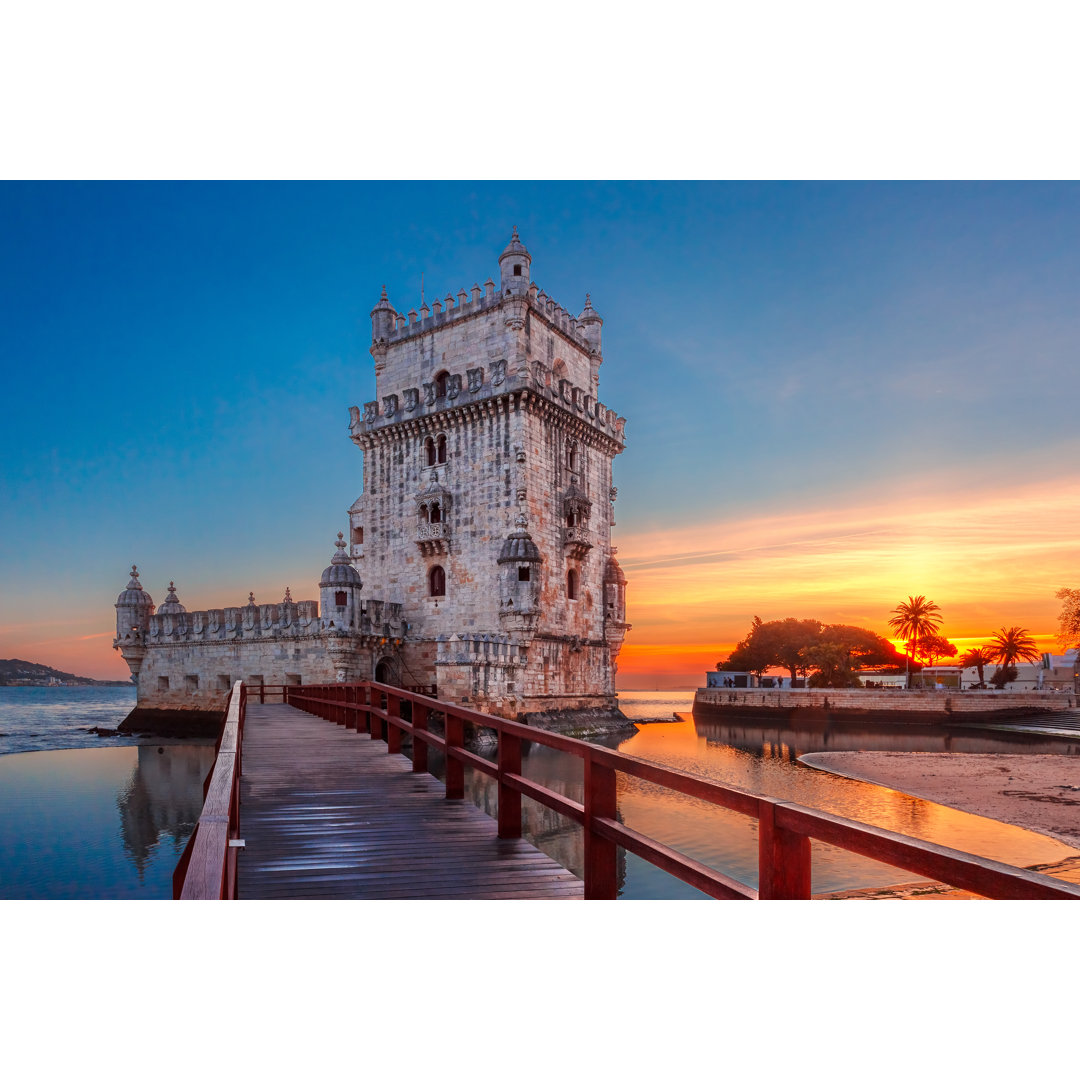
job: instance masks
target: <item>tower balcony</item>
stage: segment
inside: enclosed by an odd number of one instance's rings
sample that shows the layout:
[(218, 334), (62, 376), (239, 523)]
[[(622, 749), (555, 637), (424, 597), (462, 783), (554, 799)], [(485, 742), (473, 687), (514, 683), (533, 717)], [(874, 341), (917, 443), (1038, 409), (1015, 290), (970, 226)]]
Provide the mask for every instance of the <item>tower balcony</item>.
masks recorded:
[(564, 526), (563, 531), (563, 543), (567, 554), (576, 558), (582, 558), (592, 547), (587, 528), (580, 525)]
[(449, 523), (445, 522), (430, 523), (422, 522), (417, 525), (416, 543), (424, 555), (444, 554), (449, 551), (450, 531)]

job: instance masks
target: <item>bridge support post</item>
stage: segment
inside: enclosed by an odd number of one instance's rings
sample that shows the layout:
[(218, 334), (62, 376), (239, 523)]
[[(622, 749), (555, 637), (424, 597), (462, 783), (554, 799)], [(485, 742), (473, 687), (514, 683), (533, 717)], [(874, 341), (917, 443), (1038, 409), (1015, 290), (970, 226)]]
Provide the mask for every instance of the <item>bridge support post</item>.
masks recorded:
[(357, 727), (357, 712), (355, 708), (357, 697), (357, 687), (353, 685), (345, 687), (346, 714), (345, 721), (345, 726), (347, 730), (355, 730)]
[(776, 813), (784, 804), (761, 799), (759, 815), (759, 900), (794, 900), (811, 899), (811, 851), (809, 838), (782, 827), (776, 820)]
[(428, 732), (428, 717), (429, 711), (428, 707), (414, 702), (412, 710), (412, 722), (414, 731), (413, 742), (413, 752), (412, 771), (424, 773), (428, 771), (428, 743), (421, 738), (417, 738), (416, 732)]
[(598, 761), (590, 755), (585, 760), (585, 812), (584, 845), (585, 899), (612, 900), (617, 899), (617, 844), (596, 834), (596, 825), (599, 819), (615, 820), (617, 808), (616, 772)]
[(521, 771), (522, 752), (521, 741), (518, 737), (498, 731), (498, 836), (502, 838), (520, 838), (522, 834), (522, 800), (521, 793), (510, 788), (505, 782), (505, 777), (510, 774), (519, 775)]

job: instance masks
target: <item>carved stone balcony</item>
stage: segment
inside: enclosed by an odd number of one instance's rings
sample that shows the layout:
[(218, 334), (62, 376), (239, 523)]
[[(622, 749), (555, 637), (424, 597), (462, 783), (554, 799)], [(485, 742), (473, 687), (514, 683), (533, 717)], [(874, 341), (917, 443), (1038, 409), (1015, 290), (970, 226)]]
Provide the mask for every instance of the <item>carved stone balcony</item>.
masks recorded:
[(589, 539), (587, 527), (579, 526), (564, 526), (563, 531), (563, 538), (564, 548), (568, 556), (580, 559), (586, 555), (593, 545)]
[(437, 523), (419, 523), (417, 527), (416, 542), (422, 554), (427, 555), (445, 554), (449, 551), (450, 529), (448, 522), (439, 522)]

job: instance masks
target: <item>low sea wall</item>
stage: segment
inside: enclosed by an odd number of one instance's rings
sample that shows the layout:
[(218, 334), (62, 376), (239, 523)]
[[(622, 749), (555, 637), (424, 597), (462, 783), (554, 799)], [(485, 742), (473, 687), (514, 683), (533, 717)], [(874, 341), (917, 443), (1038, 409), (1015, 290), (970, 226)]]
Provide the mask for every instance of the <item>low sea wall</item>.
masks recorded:
[(704, 717), (737, 714), (808, 721), (884, 721), (919, 724), (948, 724), (1005, 720), (1038, 714), (1062, 713), (1079, 708), (1077, 694), (1028, 691), (969, 691), (841, 689), (784, 690), (704, 688), (695, 691), (694, 715)]

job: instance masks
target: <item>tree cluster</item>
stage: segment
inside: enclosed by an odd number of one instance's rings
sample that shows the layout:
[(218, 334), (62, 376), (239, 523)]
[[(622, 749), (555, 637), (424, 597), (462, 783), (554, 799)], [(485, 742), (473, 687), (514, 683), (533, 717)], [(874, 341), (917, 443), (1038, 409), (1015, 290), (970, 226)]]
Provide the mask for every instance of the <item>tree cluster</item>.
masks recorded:
[(749, 633), (725, 660), (717, 664), (717, 670), (750, 672), (759, 675), (771, 666), (785, 668), (793, 679), (810, 674), (809, 685), (825, 687), (848, 687), (861, 685), (856, 672), (867, 667), (901, 669), (905, 658), (886, 639), (868, 629), (840, 624), (824, 624), (818, 620), (790, 618), (765, 622), (755, 616)]

